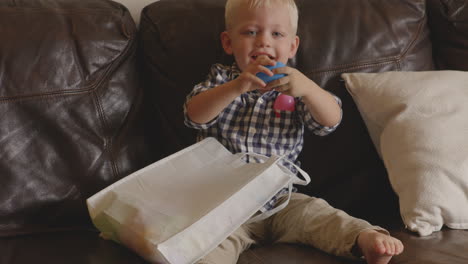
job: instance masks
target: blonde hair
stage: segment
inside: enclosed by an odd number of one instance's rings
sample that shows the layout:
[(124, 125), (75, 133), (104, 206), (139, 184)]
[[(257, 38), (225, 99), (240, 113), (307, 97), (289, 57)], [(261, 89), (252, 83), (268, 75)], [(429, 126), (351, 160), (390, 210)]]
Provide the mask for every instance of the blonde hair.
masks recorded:
[(298, 24), (298, 9), (296, 4), (294, 0), (227, 0), (225, 8), (225, 23), (228, 30), (233, 27), (235, 13), (241, 4), (246, 3), (249, 9), (253, 9), (261, 7), (272, 7), (277, 4), (287, 5), (286, 6), (290, 16), (291, 23), (294, 33), (296, 33)]

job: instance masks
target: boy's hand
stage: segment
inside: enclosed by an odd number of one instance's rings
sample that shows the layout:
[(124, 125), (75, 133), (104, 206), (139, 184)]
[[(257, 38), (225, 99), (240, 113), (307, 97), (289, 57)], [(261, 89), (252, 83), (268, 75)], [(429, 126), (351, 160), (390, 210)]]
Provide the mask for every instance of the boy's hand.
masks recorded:
[(247, 66), (247, 67), (240, 75), (236, 80), (239, 84), (239, 88), (241, 89), (241, 93), (243, 93), (257, 89), (261, 90), (265, 90), (267, 84), (255, 75), (261, 71), (269, 76), (273, 76), (274, 74), (272, 71), (265, 67), (269, 65), (273, 66), (277, 63), (266, 55), (262, 55), (257, 57), (258, 58)]
[(316, 85), (315, 83), (295, 68), (289, 67), (284, 67), (278, 68), (271, 70), (275, 74), (286, 74), (286, 76), (271, 82), (264, 88), (270, 90), (275, 90), (284, 94), (289, 95), (295, 97), (301, 97), (306, 95), (310, 90), (311, 85)]
[(302, 100), (315, 120), (321, 125), (331, 127), (337, 125), (341, 119), (341, 108), (334, 96), (320, 87), (313, 81), (296, 69), (289, 67), (280, 67), (272, 70), (274, 74), (285, 74), (287, 75), (270, 83), (264, 88), (275, 90), (284, 94), (296, 97), (302, 97)]

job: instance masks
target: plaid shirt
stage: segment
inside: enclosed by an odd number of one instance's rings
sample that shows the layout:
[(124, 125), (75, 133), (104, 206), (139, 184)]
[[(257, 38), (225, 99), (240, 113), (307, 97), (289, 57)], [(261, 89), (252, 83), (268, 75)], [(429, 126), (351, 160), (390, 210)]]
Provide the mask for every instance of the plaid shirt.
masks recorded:
[[(205, 124), (200, 124), (193, 122), (187, 117), (186, 104), (184, 105), (185, 123), (188, 127), (200, 130), (198, 140), (208, 137), (214, 137), (232, 153), (247, 152), (252, 152), (269, 156), (273, 155), (284, 156), (289, 160), (299, 165), (297, 158), (303, 147), (304, 126), (315, 134), (321, 136), (326, 135), (335, 130), (338, 124), (332, 127), (323, 126), (316, 122), (301, 99), (296, 98), (295, 111), (280, 111), (278, 115), (273, 108), (274, 101), (280, 92), (270, 91), (263, 94), (257, 91), (250, 91), (239, 96), (220, 113), (216, 118)], [(187, 97), (186, 103), (194, 96), (205, 91), (235, 79), (240, 75), (240, 71), (236, 65), (226, 66), (219, 64), (214, 64), (211, 69), (206, 81), (196, 85)], [(287, 189), (279, 192), (263, 209), (270, 210), (280, 195), (287, 193)], [(294, 172), (297, 171), (287, 163), (283, 164)], [(340, 99), (335, 96), (337, 102), (341, 105)]]

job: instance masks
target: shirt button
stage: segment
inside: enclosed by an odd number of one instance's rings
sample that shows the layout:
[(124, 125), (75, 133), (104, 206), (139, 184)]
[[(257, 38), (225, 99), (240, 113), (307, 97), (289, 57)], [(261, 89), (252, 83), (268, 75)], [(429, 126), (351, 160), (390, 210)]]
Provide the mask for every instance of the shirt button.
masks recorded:
[(264, 103), (264, 100), (261, 98), (257, 101), (262, 104)]
[(251, 128), (250, 127), (249, 132), (253, 134), (256, 133), (257, 130), (255, 128)]

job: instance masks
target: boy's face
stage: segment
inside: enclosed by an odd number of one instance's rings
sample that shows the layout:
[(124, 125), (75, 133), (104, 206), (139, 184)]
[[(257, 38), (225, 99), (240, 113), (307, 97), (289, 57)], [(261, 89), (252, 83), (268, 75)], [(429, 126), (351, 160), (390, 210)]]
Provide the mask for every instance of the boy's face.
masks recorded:
[(278, 6), (270, 8), (265, 7), (261, 7), (249, 9), (244, 3), (236, 11), (234, 20), (231, 28), (221, 34), (221, 38), (224, 50), (228, 54), (233, 54), (237, 64), (242, 71), (260, 55), (267, 55), (272, 59), (286, 64), (289, 58), (292, 58), (296, 53), (299, 43), (299, 39), (295, 34), (292, 27), (289, 14), (286, 10), (286, 6)]

